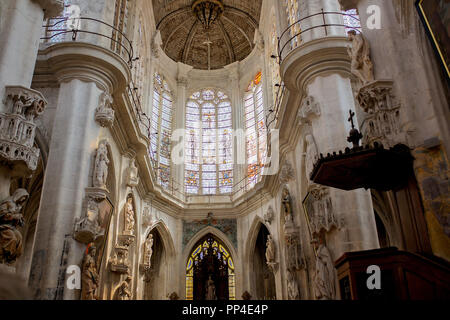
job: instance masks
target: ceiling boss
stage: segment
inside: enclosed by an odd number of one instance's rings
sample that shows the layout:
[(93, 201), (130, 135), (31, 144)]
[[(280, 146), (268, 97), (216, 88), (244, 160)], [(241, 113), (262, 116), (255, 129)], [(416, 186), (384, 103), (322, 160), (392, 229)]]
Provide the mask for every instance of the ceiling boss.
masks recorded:
[(221, 16), (224, 11), (224, 5), (222, 0), (195, 0), (192, 5), (192, 9), (194, 13), (202, 24), (207, 31), (215, 21)]

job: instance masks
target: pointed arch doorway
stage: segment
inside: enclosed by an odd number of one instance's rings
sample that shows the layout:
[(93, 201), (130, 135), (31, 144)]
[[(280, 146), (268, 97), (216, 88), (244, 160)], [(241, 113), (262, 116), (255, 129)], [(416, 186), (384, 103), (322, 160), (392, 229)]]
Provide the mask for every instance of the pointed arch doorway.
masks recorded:
[(235, 300), (235, 269), (234, 262), (229, 250), (222, 241), (212, 234), (208, 234), (197, 242), (189, 256), (186, 266), (186, 300)]

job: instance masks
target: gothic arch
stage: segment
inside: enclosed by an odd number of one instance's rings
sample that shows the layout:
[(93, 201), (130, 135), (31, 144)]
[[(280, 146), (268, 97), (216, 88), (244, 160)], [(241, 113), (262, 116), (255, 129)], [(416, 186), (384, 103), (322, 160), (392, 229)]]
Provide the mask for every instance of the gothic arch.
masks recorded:
[[(258, 239), (263, 227), (267, 230), (268, 234), (272, 234), (268, 226), (264, 222), (261, 217), (257, 216), (254, 219), (251, 227), (249, 233), (246, 244), (245, 258), (245, 264), (248, 268), (247, 272), (247, 278), (248, 280), (246, 284), (248, 287), (247, 291), (256, 299), (260, 299), (258, 290), (254, 272), (256, 267), (255, 264), (255, 253)], [(275, 279), (273, 279), (273, 283), (274, 295), (276, 288)], [(278, 245), (275, 251), (279, 250)], [(275, 255), (280, 255), (277, 251)]]
[(239, 278), (241, 273), (242, 267), (239, 262), (240, 262), (239, 258), (237, 254), (236, 249), (229, 239), (226, 234), (214, 227), (208, 226), (201, 230), (195, 235), (193, 236), (183, 250), (181, 264), (180, 280), (181, 280), (181, 296), (186, 298), (186, 265), (191, 253), (195, 248), (194, 248), (198, 241), (199, 241), (204, 237), (209, 234), (211, 234), (219, 239), (227, 248), (230, 252), (231, 257), (234, 261), (236, 273), (235, 272), (236, 290), (237, 298), (238, 294), (237, 288), (238, 289)]
[(169, 230), (165, 223), (161, 221), (159, 221), (147, 230), (145, 233), (144, 241), (146, 240), (150, 233), (151, 233), (156, 230), (160, 235), (163, 242), (164, 247), (167, 252), (169, 257), (175, 257), (176, 254), (174, 242)]
[(194, 237), (193, 236), (185, 247), (182, 254), (184, 266), (187, 263), (189, 256), (195, 245), (200, 239), (209, 234), (211, 234), (215, 236), (224, 243), (231, 252), (232, 257), (235, 262), (238, 256), (237, 255), (236, 249), (229, 239), (228, 236), (218, 229), (210, 226), (209, 226), (199, 231)]

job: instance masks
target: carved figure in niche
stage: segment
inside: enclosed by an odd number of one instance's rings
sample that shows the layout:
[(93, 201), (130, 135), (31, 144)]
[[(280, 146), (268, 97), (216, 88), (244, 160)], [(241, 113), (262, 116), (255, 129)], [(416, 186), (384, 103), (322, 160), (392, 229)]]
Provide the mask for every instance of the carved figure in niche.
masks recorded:
[(210, 301), (213, 300), (217, 300), (216, 292), (216, 288), (213, 280), (212, 279), (211, 274), (207, 282), (207, 286), (206, 290), (207, 294), (206, 296), (206, 300)]
[(293, 221), (291, 197), (287, 188), (285, 188), (283, 189), (282, 198), (282, 202), (284, 209), (285, 224), (291, 224)]
[(125, 234), (131, 235), (134, 233), (134, 229), (135, 221), (134, 214), (133, 201), (132, 197), (129, 197), (126, 204), (125, 209), (125, 224), (124, 228)]
[(122, 300), (122, 301), (126, 300), (130, 300), (132, 295), (129, 286), (130, 288), (131, 277), (128, 276), (125, 282), (124, 280), (121, 285), (118, 289), (117, 296), (117, 300)]
[(316, 250), (316, 269), (314, 275), (314, 287), (315, 295), (318, 300), (330, 300), (335, 299), (336, 292), (335, 287), (335, 277), (334, 266), (332, 258), (328, 248), (323, 244), (323, 239), (317, 239), (313, 240)]
[(99, 277), (97, 269), (95, 255), (96, 257), (96, 248), (93, 242), (87, 248), (85, 257), (83, 261), (82, 268), (82, 291), (81, 296), (82, 300), (96, 300), (97, 298), (95, 295), (99, 282)]
[(357, 34), (354, 30), (348, 31), (348, 39), (352, 42), (352, 46), (347, 48), (348, 53), (352, 60), (351, 65), (351, 70), (354, 75), (365, 85), (373, 81), (374, 81), (373, 69), (373, 65), (370, 56), (370, 46), (367, 40), (362, 34)]
[(154, 235), (150, 234), (145, 242), (144, 247), (144, 265), (149, 268), (151, 267), (151, 259), (153, 252), (153, 245), (154, 241), (153, 236)]
[(314, 168), (314, 164), (318, 157), (318, 154), (317, 147), (314, 140), (313, 135), (309, 134), (305, 137), (306, 145), (307, 143), (306, 149), (306, 153), (305, 166), (308, 183), (310, 180), (310, 176)]
[(287, 270), (288, 293), (288, 296), (289, 300), (297, 300), (300, 298), (297, 281), (296, 280), (293, 272)]
[(101, 188), (105, 189), (106, 187), (108, 172), (108, 166), (109, 162), (108, 155), (108, 150), (105, 142), (101, 142), (98, 148), (95, 161), (94, 176), (94, 187)]
[(18, 229), (20, 227), (24, 224), (23, 216), (21, 212), (22, 209), (29, 196), (28, 192), (24, 189), (17, 189), (12, 196), (9, 197), (0, 203), (0, 263), (13, 264), (17, 258), (21, 256), (23, 251), (22, 242), (22, 236)]
[(269, 233), (266, 244), (266, 254), (265, 252), (266, 259), (268, 263), (271, 263), (275, 261), (275, 253), (274, 242), (272, 237)]

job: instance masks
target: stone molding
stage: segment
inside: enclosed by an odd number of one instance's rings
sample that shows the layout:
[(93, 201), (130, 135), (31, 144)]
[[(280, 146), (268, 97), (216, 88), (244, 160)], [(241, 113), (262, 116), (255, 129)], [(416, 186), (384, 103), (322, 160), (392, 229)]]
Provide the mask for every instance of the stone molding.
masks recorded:
[(351, 59), (348, 54), (347, 49), (349, 42), (348, 38), (343, 36), (330, 36), (309, 41), (293, 50), (283, 59), (280, 69), (282, 78), (287, 88), (291, 91), (297, 91), (306, 92), (307, 84), (320, 74), (340, 74), (345, 77), (352, 77), (351, 70)]

